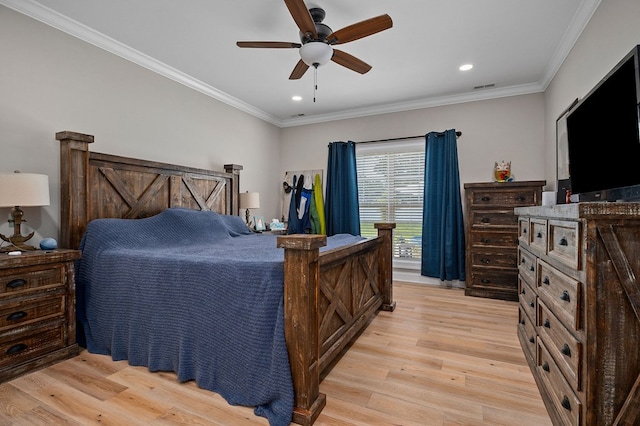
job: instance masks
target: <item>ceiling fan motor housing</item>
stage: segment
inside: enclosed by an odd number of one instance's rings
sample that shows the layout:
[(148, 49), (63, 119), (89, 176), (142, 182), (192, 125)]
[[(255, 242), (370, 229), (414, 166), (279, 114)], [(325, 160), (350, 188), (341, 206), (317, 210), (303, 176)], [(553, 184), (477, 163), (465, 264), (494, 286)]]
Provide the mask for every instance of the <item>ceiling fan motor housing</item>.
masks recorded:
[(305, 34), (300, 31), (300, 37), (302, 44), (305, 44), (312, 41), (321, 41), (325, 42), (328, 36), (333, 33), (332, 29), (327, 25), (322, 23), (326, 15), (325, 11), (321, 8), (317, 7), (309, 8), (309, 13), (310, 13), (315, 24), (317, 34), (317, 38), (314, 39), (310, 34)]

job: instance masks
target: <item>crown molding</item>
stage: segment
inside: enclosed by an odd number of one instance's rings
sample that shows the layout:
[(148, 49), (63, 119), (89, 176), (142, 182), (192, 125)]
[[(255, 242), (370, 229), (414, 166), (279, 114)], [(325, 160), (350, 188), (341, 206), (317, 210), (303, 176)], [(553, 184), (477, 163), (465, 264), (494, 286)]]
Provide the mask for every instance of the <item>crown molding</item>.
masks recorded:
[(542, 78), (541, 83), (544, 91), (547, 88), (557, 73), (590, 20), (602, 1), (600, 0), (583, 0), (556, 49), (556, 50)]
[(290, 127), (332, 121), (399, 112), (478, 101), (488, 100), (520, 95), (542, 92), (545, 89), (538, 83), (513, 86), (503, 88), (483, 89), (470, 93), (430, 98), (426, 99), (407, 102), (402, 102), (371, 107), (344, 111), (307, 117), (298, 117), (281, 121), (280, 127)]

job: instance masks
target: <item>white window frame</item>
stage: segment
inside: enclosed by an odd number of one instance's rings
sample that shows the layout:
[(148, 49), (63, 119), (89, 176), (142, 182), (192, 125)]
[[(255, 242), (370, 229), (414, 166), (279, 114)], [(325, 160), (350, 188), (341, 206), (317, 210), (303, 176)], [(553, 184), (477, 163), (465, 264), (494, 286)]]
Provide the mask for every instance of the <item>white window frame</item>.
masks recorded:
[[(356, 165), (359, 157), (371, 155), (400, 154), (406, 153), (419, 152), (422, 166), (416, 176), (420, 182), (416, 182), (415, 203), (410, 203), (408, 211), (419, 209), (419, 216), (414, 216), (413, 226), (419, 226), (419, 236), (416, 229), (411, 236), (411, 230), (406, 230), (407, 222), (401, 218), (385, 217), (381, 219), (394, 221), (398, 224), (394, 233), (393, 263), (395, 268), (414, 270), (419, 270), (421, 265), (420, 255), (421, 251), (422, 214), (424, 189), (424, 160), (425, 142), (424, 138), (403, 141), (379, 142), (356, 145)], [(359, 198), (361, 213), (361, 225), (363, 221), (362, 212), (368, 207), (367, 203), (363, 202), (362, 186), (366, 180), (359, 171), (358, 176)], [(391, 212), (392, 216), (397, 210), (387, 204), (386, 207), (381, 205), (381, 212)], [(362, 230), (363, 236), (375, 235), (375, 230), (370, 231), (365, 226)], [(411, 257), (400, 257), (404, 249), (405, 254), (408, 249), (411, 253)], [(403, 235), (403, 230), (410, 233)], [(402, 240), (409, 241), (403, 244)], [(369, 206), (374, 208), (375, 204)]]

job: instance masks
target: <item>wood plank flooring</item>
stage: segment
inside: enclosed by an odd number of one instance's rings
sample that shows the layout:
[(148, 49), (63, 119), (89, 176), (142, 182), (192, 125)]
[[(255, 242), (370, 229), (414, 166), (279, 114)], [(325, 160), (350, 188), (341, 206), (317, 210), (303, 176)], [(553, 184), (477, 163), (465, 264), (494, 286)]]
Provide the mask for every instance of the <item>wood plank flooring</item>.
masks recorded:
[[(327, 404), (315, 425), (365, 426), (376, 425), (551, 425), (516, 336), (517, 303), (465, 297), (462, 290), (395, 282), (394, 291), (397, 308), (394, 313), (380, 312), (368, 327), (321, 383), (321, 391), (327, 394)], [(173, 373), (150, 373), (144, 367), (129, 367), (125, 361), (115, 362), (106, 356), (96, 355), (83, 351), (79, 356), (0, 385), (0, 425), (177, 425), (268, 425), (266, 419), (254, 416), (252, 408), (230, 406), (217, 394), (200, 389), (192, 382), (178, 383)]]

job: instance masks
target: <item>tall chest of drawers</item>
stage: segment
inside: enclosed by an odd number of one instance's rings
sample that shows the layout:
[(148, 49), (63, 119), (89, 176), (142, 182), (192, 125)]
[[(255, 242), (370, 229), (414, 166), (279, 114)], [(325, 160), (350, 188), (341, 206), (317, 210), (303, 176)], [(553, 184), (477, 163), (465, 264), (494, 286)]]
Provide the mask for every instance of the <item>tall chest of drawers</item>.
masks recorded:
[(60, 250), (25, 252), (16, 256), (0, 253), (0, 383), (78, 354), (78, 347), (76, 343), (75, 306), (74, 260), (81, 256), (77, 250)]
[(465, 295), (518, 301), (517, 284), (518, 269), (517, 264), (517, 221), (513, 208), (519, 206), (532, 206), (541, 204), (542, 187), (547, 183), (544, 181), (517, 181), (504, 183), (491, 182), (485, 183), (468, 183), (464, 185), (466, 197), (465, 225), (466, 231), (466, 274)]
[(640, 284), (638, 280), (640, 276), (640, 203), (580, 203), (547, 207), (517, 208), (519, 236), (518, 261), (519, 320), (518, 337), (551, 419), (555, 425), (640, 425)]

